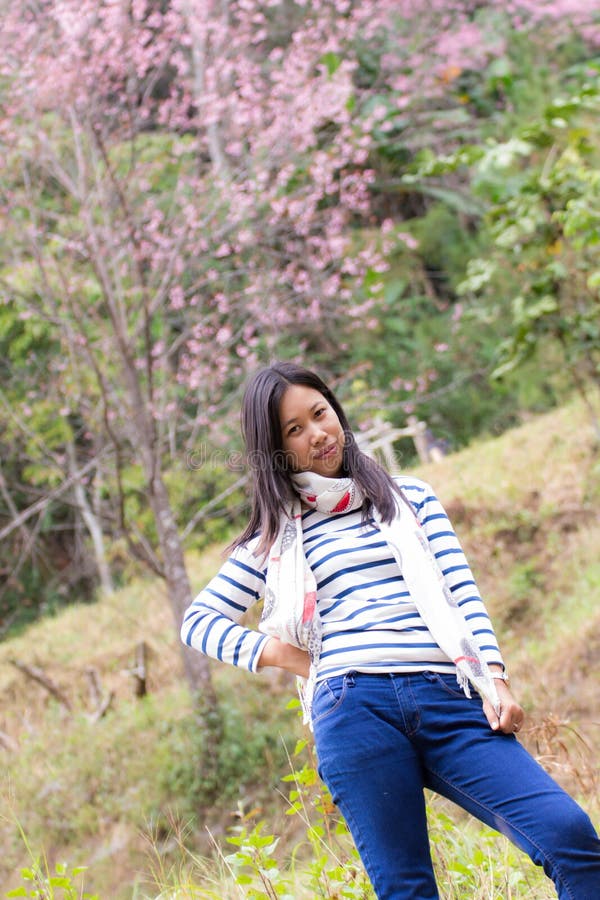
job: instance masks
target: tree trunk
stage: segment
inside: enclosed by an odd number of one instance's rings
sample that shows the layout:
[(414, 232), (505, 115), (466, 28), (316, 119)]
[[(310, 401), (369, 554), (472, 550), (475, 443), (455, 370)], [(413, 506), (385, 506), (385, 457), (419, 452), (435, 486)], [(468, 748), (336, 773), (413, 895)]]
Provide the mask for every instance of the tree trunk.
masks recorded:
[[(208, 42), (206, 29), (198, 21), (198, 11), (190, 0), (184, 0), (182, 7), (186, 18), (191, 39), (191, 45), (194, 97), (198, 110), (203, 111), (206, 105), (205, 83), (206, 58), (208, 50)], [(210, 120), (206, 126), (207, 140), (211, 161), (216, 173), (224, 176), (228, 175), (228, 165), (224, 151), (218, 122), (206, 117)], [(223, 4), (224, 18), (227, 11), (227, 4)]]
[[(185, 611), (193, 599), (179, 533), (166, 487), (161, 472), (155, 472), (150, 485), (150, 502), (155, 518), (171, 608), (177, 633), (179, 633)], [(213, 689), (208, 660), (204, 655), (181, 644), (185, 675), (192, 691), (196, 695), (201, 695), (203, 708), (216, 707), (216, 696)]]
[[(204, 736), (202, 762), (205, 802), (216, 796), (220, 788), (218, 748), (223, 736), (222, 721), (207, 657), (180, 642), (184, 671), (193, 697), (198, 726)], [(155, 470), (154, 476), (150, 482), (150, 502), (155, 518), (170, 603), (178, 636), (184, 613), (193, 599), (179, 533), (164, 480), (159, 470)]]
[[(73, 496), (92, 541), (94, 552), (94, 556), (102, 590), (105, 595), (112, 595), (114, 591), (110, 569), (106, 557), (104, 536), (100, 522), (89, 503), (81, 480), (76, 480), (73, 487)], [(69, 463), (69, 475), (73, 475), (77, 468), (75, 449), (73, 443), (68, 443), (66, 447)]]

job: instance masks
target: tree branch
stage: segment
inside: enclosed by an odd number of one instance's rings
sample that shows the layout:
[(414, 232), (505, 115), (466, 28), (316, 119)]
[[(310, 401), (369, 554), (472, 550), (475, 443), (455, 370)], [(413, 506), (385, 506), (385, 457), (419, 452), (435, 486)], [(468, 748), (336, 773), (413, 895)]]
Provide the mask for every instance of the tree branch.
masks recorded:
[(94, 458), (67, 478), (60, 486), (54, 489), (35, 503), (20, 513), (11, 523), (0, 530), (0, 540), (2, 540), (18, 528), (21, 528), (23, 524), (34, 515), (48, 506), (52, 501), (71, 489), (76, 482), (97, 466), (99, 460), (104, 454), (108, 452), (108, 448), (103, 448)]
[(40, 668), (12, 658), (8, 661), (29, 678), (42, 686), (70, 712), (72, 711), (71, 703), (60, 687)]

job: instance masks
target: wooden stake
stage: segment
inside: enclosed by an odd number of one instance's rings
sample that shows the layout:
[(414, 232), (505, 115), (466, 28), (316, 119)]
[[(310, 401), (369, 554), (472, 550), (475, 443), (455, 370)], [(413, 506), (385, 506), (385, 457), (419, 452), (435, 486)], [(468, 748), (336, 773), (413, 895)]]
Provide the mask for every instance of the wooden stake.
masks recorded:
[(135, 681), (135, 695), (140, 698), (147, 694), (147, 647), (146, 643), (142, 641), (136, 645), (136, 658), (135, 667), (132, 671)]

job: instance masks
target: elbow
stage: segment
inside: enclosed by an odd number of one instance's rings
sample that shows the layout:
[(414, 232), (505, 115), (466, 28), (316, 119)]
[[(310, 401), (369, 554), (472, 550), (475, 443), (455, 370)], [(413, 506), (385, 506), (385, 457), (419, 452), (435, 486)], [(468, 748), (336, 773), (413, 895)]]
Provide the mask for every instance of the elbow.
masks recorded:
[(186, 611), (180, 630), (180, 638), (183, 644), (191, 647), (192, 645), (191, 641), (193, 630), (192, 624), (189, 619), (188, 613)]

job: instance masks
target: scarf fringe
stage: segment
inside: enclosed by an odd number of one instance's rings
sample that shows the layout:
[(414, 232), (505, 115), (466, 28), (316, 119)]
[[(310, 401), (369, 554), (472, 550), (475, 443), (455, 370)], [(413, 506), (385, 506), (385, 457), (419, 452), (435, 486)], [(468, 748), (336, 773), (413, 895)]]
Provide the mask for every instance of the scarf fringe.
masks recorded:
[(467, 675), (457, 666), (456, 672), (456, 676), (458, 684), (465, 694), (467, 698), (471, 699), (470, 681)]

